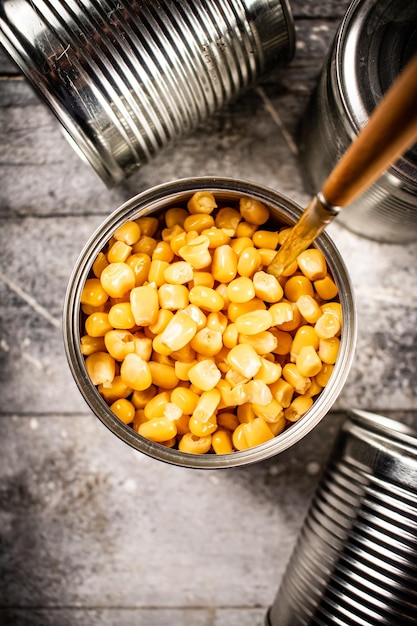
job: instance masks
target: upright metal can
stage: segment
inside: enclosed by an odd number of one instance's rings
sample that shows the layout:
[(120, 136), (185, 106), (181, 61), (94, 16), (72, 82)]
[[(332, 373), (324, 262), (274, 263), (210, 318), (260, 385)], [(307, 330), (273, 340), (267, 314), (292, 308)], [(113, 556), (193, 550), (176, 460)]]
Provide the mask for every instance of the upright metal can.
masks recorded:
[(266, 626), (343, 626), (405, 626), (417, 623), (417, 432), (395, 421), (363, 411), (352, 411), (341, 431), (304, 523), (275, 600), (266, 619)]
[(60, 121), (69, 139), (80, 155), (90, 163), (109, 187), (122, 180), (156, 155), (160, 149), (191, 130), (226, 103), (234, 99), (255, 82), (261, 74), (276, 65), (290, 60), (294, 52), (294, 25), (288, 0), (159, 0), (19, 0), (0, 0), (0, 41), (45, 100)]
[[(370, 114), (406, 63), (417, 50), (417, 0), (354, 0), (349, 7), (335, 37), (317, 87), (308, 107), (302, 123), (300, 146), (301, 159), (309, 191), (315, 193), (320, 189), (327, 176), (351, 142), (367, 122)], [(417, 144), (392, 166), (366, 191), (339, 214), (338, 222), (356, 233), (382, 242), (403, 243), (417, 241)]]

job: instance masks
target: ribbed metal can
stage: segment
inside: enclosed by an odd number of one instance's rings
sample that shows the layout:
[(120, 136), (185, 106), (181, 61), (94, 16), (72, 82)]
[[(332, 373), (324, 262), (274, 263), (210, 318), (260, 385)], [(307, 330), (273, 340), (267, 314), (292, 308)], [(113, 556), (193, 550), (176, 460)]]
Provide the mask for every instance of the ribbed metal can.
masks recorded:
[(356, 410), (351, 412), (340, 433), (305, 520), (276, 597), (265, 622), (266, 626), (325, 626), (329, 625), (350, 626), (405, 626), (417, 623), (417, 432), (400, 423), (382, 416)]
[(154, 157), (162, 148), (196, 127), (210, 115), (254, 84), (261, 74), (292, 59), (294, 51), (294, 24), (288, 0), (159, 0), (20, 0), (0, 0), (0, 41), (59, 119), (70, 141), (80, 155), (89, 162), (108, 186), (116, 184)]
[[(340, 25), (323, 68), (318, 84), (304, 116), (300, 140), (300, 153), (307, 186), (311, 194), (318, 191), (330, 172), (351, 142), (366, 124), (371, 113), (402, 69), (417, 49), (417, 0), (354, 0), (349, 7)], [(338, 217), (338, 222), (358, 234), (379, 241), (391, 243), (405, 243), (417, 240), (417, 143), (357, 199), (342, 210)]]

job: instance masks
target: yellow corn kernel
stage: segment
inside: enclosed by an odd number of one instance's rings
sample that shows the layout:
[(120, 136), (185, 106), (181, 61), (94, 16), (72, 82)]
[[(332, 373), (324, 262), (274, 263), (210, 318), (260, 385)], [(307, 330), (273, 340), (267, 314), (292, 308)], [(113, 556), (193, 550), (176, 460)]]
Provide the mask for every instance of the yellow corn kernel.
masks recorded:
[(322, 303), (321, 309), (323, 313), (330, 313), (334, 315), (338, 320), (341, 328), (342, 326), (342, 308), (340, 303), (338, 302), (327, 302), (323, 304)]
[(222, 333), (220, 332), (206, 327), (199, 330), (191, 340), (191, 346), (199, 355), (206, 356), (215, 356), (220, 352), (223, 346), (223, 342)]
[(103, 252), (99, 252), (93, 264), (92, 269), (94, 274), (96, 278), (100, 278), (101, 273), (103, 270), (109, 263), (106, 256)]
[(259, 405), (255, 403), (251, 404), (255, 417), (262, 417), (268, 424), (278, 422), (276, 421), (280, 420), (283, 414), (283, 408), (281, 404), (274, 398), (266, 405)]
[(80, 301), (83, 304), (89, 305), (94, 307), (98, 307), (102, 305), (107, 302), (109, 295), (107, 291), (103, 287), (99, 278), (90, 278), (86, 280), (86, 281), (82, 290)]
[[(203, 422), (208, 420), (213, 416), (215, 416), (217, 409), (221, 399), (221, 394), (219, 390), (215, 388), (211, 389), (203, 392), (199, 398), (197, 405), (195, 409), (192, 414), (192, 418), (199, 421)], [(193, 430), (190, 425), (191, 433)], [(211, 434), (210, 432), (205, 434)]]
[[(277, 348), (278, 342), (276, 337), (269, 331), (265, 331), (252, 335), (244, 335), (242, 334), (238, 335), (238, 339), (239, 343), (244, 344), (250, 344), (258, 355), (265, 355), (272, 352)], [(236, 324), (234, 324), (236, 331), (237, 332)]]
[(181, 231), (178, 233), (169, 240), (169, 244), (171, 248), (173, 253), (177, 256), (179, 255), (179, 251), (182, 247), (186, 245), (187, 241), (187, 233), (184, 231), (180, 229), (179, 225), (177, 228)]
[(106, 386), (111, 384), (115, 376), (115, 371), (116, 371), (114, 358), (106, 352), (95, 352), (87, 357), (85, 360), (85, 365), (89, 376), (93, 385), (97, 386), (102, 384), (102, 385)]
[[(296, 302), (287, 303), (284, 301), (279, 302), (270, 306), (269, 310), (273, 316), (274, 322), (278, 329), (283, 331), (290, 332), (296, 330), (300, 326), (301, 322), (301, 315), (298, 309)], [(286, 321), (280, 322), (280, 315), (282, 312), (281, 306), (286, 304), (290, 304), (292, 311), (292, 318)], [(291, 317), (290, 313), (288, 317)]]
[(101, 284), (106, 293), (111, 297), (116, 298), (124, 296), (127, 292), (135, 286), (135, 274), (131, 266), (123, 262), (118, 262), (116, 263), (111, 263), (106, 267), (103, 270), (100, 277)]
[(164, 217), (167, 228), (171, 228), (177, 225), (182, 227), (185, 220), (189, 214), (186, 209), (177, 207), (169, 208), (165, 213)]
[(235, 321), (236, 326), (239, 333), (245, 335), (254, 335), (269, 329), (274, 323), (272, 314), (267, 310), (260, 310), (256, 311), (250, 311), (239, 316)]
[(155, 323), (148, 326), (149, 330), (154, 334), (157, 335), (163, 332), (170, 320), (174, 317), (174, 313), (172, 311), (165, 309), (159, 309)]
[(181, 418), (182, 414), (182, 412), (180, 408), (175, 404), (169, 401), (165, 407), (164, 414), (164, 416), (168, 418), (172, 421), (177, 422), (177, 420)]
[(269, 387), (272, 394), (273, 398), (279, 402), (283, 408), (287, 408), (290, 404), (292, 400), (294, 392), (294, 387), (289, 383), (282, 378), (279, 378), (276, 382), (272, 383)]
[(297, 273), (298, 267), (297, 260), (294, 260), (287, 268), (283, 273), (281, 277), (284, 281), (286, 277), (290, 277), (295, 274)]
[(257, 298), (253, 298), (253, 299), (247, 302), (243, 303), (230, 303), (227, 308), (227, 316), (231, 322), (235, 323), (238, 318), (244, 314), (255, 311), (266, 310), (266, 306), (265, 303)]
[(118, 361), (122, 361), (126, 355), (135, 351), (135, 344), (134, 337), (127, 329), (113, 329), (108, 331), (104, 337), (105, 346), (110, 355)]
[(285, 417), (288, 421), (293, 422), (298, 421), (311, 407), (313, 403), (313, 398), (301, 395), (292, 401), (289, 407), (285, 409), (284, 414)]
[(249, 379), (255, 376), (261, 367), (261, 359), (254, 349), (250, 344), (238, 344), (230, 350), (227, 356), (227, 361), (232, 368), (238, 372), (245, 378)]
[(251, 245), (244, 248), (241, 252), (238, 258), (237, 270), (240, 276), (251, 277), (254, 273), (258, 271), (262, 265), (262, 261), (261, 256), (259, 252), (256, 248)]
[(244, 425), (244, 432), (246, 441), (249, 447), (254, 447), (261, 444), (266, 442), (274, 438), (274, 436), (267, 423), (262, 417), (258, 417), (250, 423)]
[(264, 224), (269, 218), (269, 211), (267, 207), (261, 202), (253, 198), (248, 197), (244, 197), (240, 199), (239, 206), (240, 212), (243, 218), (244, 219), (251, 224), (260, 225)]
[(155, 394), (152, 398), (150, 398), (147, 404), (143, 407), (145, 416), (148, 420), (159, 417), (165, 416), (166, 407), (170, 401), (170, 394), (166, 391)]
[(238, 225), (242, 218), (241, 214), (236, 209), (229, 207), (224, 207), (219, 210), (215, 218), (215, 225), (219, 228), (224, 228), (233, 231), (232, 237), (235, 233)]
[(113, 379), (111, 383), (102, 384), (98, 385), (98, 391), (105, 401), (109, 404), (121, 398), (127, 398), (132, 392), (132, 388), (126, 385), (121, 379), (120, 375), (116, 375)]
[(228, 245), (232, 237), (227, 233), (231, 232), (224, 229), (218, 228), (214, 226), (213, 227), (204, 229), (201, 232), (201, 234), (209, 239), (209, 248), (215, 249), (223, 245)]
[(323, 387), (317, 382), (316, 378), (312, 378), (311, 385), (304, 395), (309, 397), (313, 397), (317, 395), (322, 391)]
[(133, 254), (126, 260), (126, 264), (130, 266), (134, 273), (135, 277), (135, 286), (141, 286), (144, 282), (148, 280), (149, 271), (151, 263), (151, 259), (149, 255), (145, 253), (136, 253), (138, 254)]
[(184, 308), (182, 312), (187, 315), (195, 322), (197, 326), (197, 330), (199, 330), (206, 326), (207, 318), (206, 316), (200, 308), (200, 307), (194, 304), (189, 304)]
[(205, 421), (202, 421), (192, 416), (189, 419), (189, 429), (192, 434), (199, 437), (209, 436), (217, 430), (217, 424), (216, 417), (217, 416), (213, 415)]
[(340, 323), (337, 317), (331, 313), (323, 313), (320, 317), (315, 324), (314, 328), (316, 332), (320, 339), (328, 339), (337, 335), (340, 331)]
[(213, 361), (209, 359), (204, 359), (199, 361), (190, 368), (188, 372), (188, 376), (191, 383), (201, 390), (206, 391), (213, 389), (219, 381), (221, 377), (221, 372)]
[(271, 263), (275, 257), (277, 253), (276, 250), (273, 250), (269, 248), (259, 248), (258, 251), (260, 255), (262, 267), (263, 266), (267, 268)]
[(152, 379), (152, 384), (165, 389), (172, 389), (176, 387), (179, 383), (179, 379), (176, 374), (173, 366), (168, 365), (154, 361), (149, 361), (148, 364)]
[(207, 317), (206, 325), (209, 329), (217, 331), (223, 334), (228, 324), (228, 320), (227, 316), (220, 312), (211, 312)]
[(169, 263), (174, 259), (174, 253), (169, 243), (165, 241), (158, 241), (154, 250), (152, 254), (152, 260), (158, 260), (165, 261)]
[(205, 213), (197, 213), (188, 215), (186, 219), (184, 220), (183, 227), (186, 232), (195, 231), (199, 234), (204, 230), (209, 228), (214, 227), (214, 221), (213, 217), (209, 214)]
[(277, 340), (277, 347), (272, 351), (276, 354), (280, 356), (284, 356), (290, 353), (293, 339), (290, 333), (279, 329), (273, 328), (271, 332)]
[(257, 225), (249, 223), (250, 222), (245, 221), (241, 221), (238, 225), (237, 229), (236, 230), (236, 237), (240, 238), (245, 237), (247, 237), (251, 239), (253, 235), (256, 231), (257, 229)]
[(313, 327), (306, 325), (301, 325), (297, 330), (294, 336), (290, 354), (291, 361), (295, 362), (297, 357), (304, 346), (312, 346), (314, 350), (318, 350), (320, 341), (319, 337)]
[(201, 286), (196, 286), (191, 289), (189, 293), (189, 299), (191, 303), (195, 305), (204, 310), (211, 312), (217, 312), (223, 309), (224, 304), (224, 300), (220, 294), (213, 289), (207, 287)]
[(292, 231), (292, 227), (287, 227), (281, 229), (278, 234), (279, 236), (279, 244), (282, 246), (285, 242), (287, 238), (291, 232)]
[(157, 240), (154, 238), (149, 236), (143, 235), (136, 244), (133, 245), (132, 248), (133, 253), (143, 253), (148, 254), (151, 258), (152, 256), (157, 244)]
[[(251, 237), (237, 237), (231, 240), (230, 245), (235, 252), (239, 260), (241, 255), (248, 247), (253, 248), (253, 243)], [(238, 271), (240, 274), (239, 268)]]
[(322, 313), (320, 306), (314, 298), (308, 295), (303, 295), (298, 298), (296, 302), (301, 315), (308, 323), (313, 324), (318, 320)]
[(227, 289), (227, 296), (230, 302), (239, 303), (245, 303), (251, 300), (255, 297), (255, 290), (254, 285), (251, 279), (247, 277), (238, 277), (233, 280), (228, 284)]
[(262, 230), (258, 230), (253, 234), (252, 239), (255, 247), (260, 248), (267, 248), (272, 249), (275, 251), (279, 243), (279, 234), (275, 231)]
[(131, 400), (132, 404), (134, 405), (136, 409), (144, 409), (151, 399), (155, 397), (156, 393), (156, 386), (152, 385), (144, 390), (137, 390), (133, 392)]
[(261, 366), (258, 371), (254, 378), (261, 380), (268, 385), (272, 384), (279, 379), (282, 373), (282, 368), (280, 364), (270, 360), (260, 357), (261, 362)]
[(237, 345), (238, 341), (239, 334), (236, 326), (233, 322), (226, 327), (226, 328), (222, 335), (223, 343), (225, 347), (230, 349)]
[(273, 324), (276, 326), (280, 326), (288, 322), (292, 322), (294, 319), (294, 310), (290, 302), (283, 301), (273, 304), (269, 309), (273, 319)]
[(184, 381), (189, 381), (189, 374), (188, 376), (189, 371), (198, 361), (185, 362), (177, 360), (174, 364), (175, 373), (179, 380)]
[(192, 196), (188, 202), (187, 207), (190, 214), (201, 213), (206, 214), (210, 214), (217, 206), (217, 204), (214, 196), (211, 192), (205, 191), (196, 191)]
[(200, 437), (194, 436), (191, 432), (183, 435), (183, 436), (179, 442), (178, 447), (179, 451), (186, 453), (193, 454), (205, 454), (210, 450), (211, 446), (211, 436)]
[[(186, 241), (186, 234), (183, 228), (178, 224), (177, 224), (172, 227), (163, 229), (161, 232), (161, 236), (162, 240), (167, 242), (172, 243), (172, 240), (180, 236), (182, 238)], [(171, 249), (175, 252), (174, 248)]]
[(104, 339), (103, 337), (92, 337), (88, 335), (83, 335), (80, 340), (80, 346), (81, 352), (84, 356), (88, 356), (96, 352), (102, 352), (106, 350)]
[(233, 452), (233, 447), (231, 435), (227, 430), (218, 429), (216, 432), (214, 432), (211, 438), (211, 444), (213, 449), (216, 454), (228, 454)]
[(172, 354), (172, 350), (165, 344), (162, 342), (161, 338), (161, 334), (155, 336), (152, 340), (152, 346), (154, 358), (155, 361), (157, 358), (157, 356), (169, 356)]
[(256, 416), (254, 412), (252, 403), (245, 403), (237, 407), (237, 417), (239, 423), (248, 423), (254, 420)]
[(319, 344), (318, 354), (322, 362), (324, 363), (333, 365), (336, 362), (340, 346), (340, 339), (336, 337), (332, 337), (327, 339), (320, 339)]
[(314, 287), (318, 295), (324, 300), (331, 300), (337, 296), (338, 290), (337, 286), (330, 276), (326, 275), (324, 278), (314, 281)]
[(110, 410), (125, 424), (129, 424), (133, 421), (135, 414), (135, 409), (134, 405), (130, 401), (125, 398), (120, 398), (112, 403), (110, 406)]
[(215, 248), (211, 267), (211, 271), (215, 280), (221, 283), (229, 283), (236, 277), (237, 271), (237, 256), (233, 249), (227, 244)]
[(191, 264), (194, 269), (203, 269), (210, 265), (212, 259), (209, 250), (209, 238), (199, 235), (181, 247), (178, 252), (178, 255)]
[(152, 441), (160, 443), (170, 440), (177, 435), (177, 429), (175, 423), (166, 417), (155, 417), (139, 425), (138, 433), (145, 438)]
[(143, 409), (138, 409), (135, 411), (135, 415), (132, 423), (132, 427), (135, 432), (138, 432), (138, 430), (141, 424), (147, 421), (147, 418), (145, 417)]
[(220, 283), (215, 287), (214, 291), (220, 295), (223, 299), (223, 306), (221, 310), (222, 310), (226, 311), (230, 303), (227, 296), (227, 285), (222, 283)]
[(316, 375), (315, 380), (321, 387), (325, 387), (327, 384), (333, 372), (334, 366), (335, 365), (327, 364), (323, 364), (323, 366), (320, 372)]
[(314, 290), (312, 282), (303, 274), (293, 276), (286, 281), (284, 288), (285, 297), (292, 302), (296, 302), (300, 296), (305, 295), (314, 296)]
[(169, 322), (163, 332), (159, 336), (160, 342), (168, 347), (172, 351), (178, 350), (182, 348), (192, 340), (197, 331), (197, 324), (190, 316), (181, 311), (178, 311)]
[(174, 362), (171, 357), (171, 355), (169, 355), (158, 353), (154, 350), (151, 355), (151, 359), (148, 359), (156, 363), (158, 363), (172, 367), (174, 366)]
[(110, 309), (108, 315), (108, 321), (111, 327), (115, 329), (132, 329), (135, 325), (135, 321), (130, 303), (128, 302), (122, 302), (113, 305)]
[(311, 281), (322, 279), (327, 275), (327, 264), (323, 254), (319, 249), (311, 248), (300, 253), (297, 258), (298, 267), (303, 274)]
[(193, 280), (194, 278), (194, 272), (192, 266), (188, 262), (184, 261), (179, 261), (169, 264), (166, 268), (163, 273), (163, 277), (167, 283), (176, 284), (184, 284)]
[(277, 303), (283, 296), (283, 288), (274, 276), (263, 271), (257, 271), (253, 276), (253, 284), (256, 297), (268, 303)]
[(122, 241), (115, 241), (108, 251), (107, 256), (109, 263), (124, 262), (130, 256), (133, 248)]
[(305, 345), (300, 349), (299, 353), (296, 358), (296, 364), (297, 368), (301, 375), (306, 377), (311, 378), (316, 375), (321, 371), (322, 367), (322, 362), (316, 351), (313, 346), (309, 345)]
[(232, 441), (233, 445), (236, 450), (241, 451), (248, 449), (250, 447), (247, 441), (246, 436), (246, 431), (245, 431), (247, 424), (242, 422), (233, 432), (232, 437)]
[(156, 232), (159, 226), (159, 222), (157, 218), (152, 216), (143, 216), (134, 221), (139, 227), (142, 235), (152, 237)]
[[(249, 378), (244, 376), (239, 372), (228, 366), (228, 368), (225, 374), (224, 378), (233, 386), (246, 382), (250, 379)], [(223, 370), (220, 366), (219, 369)]]
[(197, 358), (195, 350), (190, 346), (192, 345), (188, 344), (182, 348), (178, 350), (173, 351), (170, 355), (171, 359), (189, 363), (196, 360)]
[(268, 386), (261, 380), (254, 379), (244, 384), (244, 395), (247, 402), (249, 402), (261, 405), (267, 405), (273, 399), (272, 394)]
[(232, 432), (240, 423), (236, 414), (231, 412), (224, 411), (222, 412), (218, 412), (217, 417), (217, 421), (219, 429), (224, 429)]
[(287, 423), (287, 422), (284, 415), (284, 410), (276, 422), (268, 422), (268, 426), (271, 431), (275, 437), (285, 430)]
[(214, 278), (211, 272), (197, 271), (193, 271), (193, 286), (202, 286), (206, 287), (213, 288), (214, 284)]
[(166, 282), (164, 275), (165, 270), (171, 266), (167, 261), (157, 260), (152, 260), (150, 266), (148, 276), (148, 282), (153, 283), (158, 287), (159, 287)]
[(120, 375), (123, 382), (134, 390), (140, 391), (148, 388), (152, 383), (152, 378), (150, 369), (148, 363), (139, 356), (134, 353), (131, 353), (126, 355), (120, 366)]
[(182, 413), (189, 416), (193, 413), (197, 406), (199, 400), (199, 396), (187, 387), (176, 387), (171, 391), (170, 401), (175, 404), (181, 409)]
[(283, 366), (282, 372), (282, 376), (286, 381), (292, 385), (296, 392), (300, 394), (304, 394), (308, 390), (311, 385), (311, 381), (309, 377), (303, 376), (299, 371), (295, 363), (288, 363)]
[(189, 290), (183, 285), (177, 285), (166, 283), (159, 287), (158, 291), (159, 303), (161, 308), (172, 310), (184, 309), (189, 303)]
[(189, 415), (183, 414), (179, 419), (175, 420), (175, 424), (177, 429), (177, 435), (181, 436), (186, 434), (190, 432), (189, 425), (189, 419), (190, 419)]
[(103, 336), (114, 327), (109, 323), (108, 314), (104, 312), (95, 312), (89, 315), (85, 321), (85, 329), (88, 335), (92, 337), (105, 337)]
[(134, 341), (134, 352), (143, 359), (147, 361), (151, 358), (152, 350), (152, 339), (148, 337), (143, 333), (138, 332), (133, 335)]
[(187, 232), (186, 233), (186, 242), (187, 244), (192, 241), (198, 237), (199, 237), (199, 233), (195, 230), (191, 230)]

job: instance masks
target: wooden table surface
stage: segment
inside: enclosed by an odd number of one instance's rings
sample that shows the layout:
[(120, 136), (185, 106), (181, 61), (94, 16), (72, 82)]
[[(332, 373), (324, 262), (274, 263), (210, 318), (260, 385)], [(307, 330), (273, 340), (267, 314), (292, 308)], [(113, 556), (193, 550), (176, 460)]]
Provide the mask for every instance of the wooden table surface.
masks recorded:
[(416, 423), (417, 393), (417, 244), (402, 245), (382, 244), (360, 237), (333, 223), (328, 230), (341, 252), (351, 276), (357, 302), (359, 330), (356, 358), (346, 385), (331, 413), (304, 440), (275, 458), (248, 467), (215, 471), (189, 470), (166, 465), (134, 451), (113, 436), (90, 412), (74, 384), (64, 353), (61, 326), (62, 303), (70, 272), (83, 244), (101, 221), (127, 198), (158, 183), (193, 175), (223, 175), (243, 178), (275, 188), (303, 205), (307, 200), (297, 153), (297, 129), (335, 31), (349, 3), (344, 0), (293, 0), (292, 4), (297, 36), (296, 56), (290, 65), (263, 76), (258, 85), (190, 135), (164, 151), (124, 183), (109, 191), (67, 143), (54, 117), (7, 55), (0, 51), (0, 300), (1, 304), (0, 353), (0, 623), (7, 625), (39, 625), (260, 626), (277, 590), (304, 517), (346, 410), (356, 406)]

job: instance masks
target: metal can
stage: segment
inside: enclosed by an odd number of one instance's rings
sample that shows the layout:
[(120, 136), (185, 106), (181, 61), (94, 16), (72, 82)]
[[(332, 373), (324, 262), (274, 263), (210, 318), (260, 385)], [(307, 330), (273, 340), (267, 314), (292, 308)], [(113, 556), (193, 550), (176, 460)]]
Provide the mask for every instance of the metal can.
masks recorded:
[(364, 411), (354, 410), (349, 415), (340, 432), (327, 467), (316, 492), (274, 602), (266, 619), (266, 626), (336, 625), (353, 626), (393, 626), (417, 624), (416, 568), (417, 564), (417, 432), (402, 423)]
[(294, 25), (288, 0), (223, 0), (216, 2), (201, 0), (50, 0), (0, 0), (0, 41), (53, 111), (76, 150), (95, 170), (109, 187), (122, 180), (156, 155), (160, 149), (194, 128), (221, 107), (234, 99), (254, 83), (261, 74), (278, 64), (288, 62), (294, 54)]
[[(417, 0), (353, 0), (339, 28), (322, 71), (318, 84), (303, 119), (300, 142), (300, 154), (307, 185), (313, 194), (319, 190), (330, 172), (351, 142), (367, 122), (370, 114), (406, 63), (417, 50)], [(360, 235), (383, 242), (405, 243), (417, 240), (417, 143), (392, 166), (363, 194), (340, 212), (338, 219), (339, 223)]]
[(126, 221), (149, 215), (157, 216), (173, 206), (185, 206), (194, 192), (206, 190), (214, 194), (218, 202), (235, 204), (244, 196), (261, 201), (269, 208), (271, 218), (270, 227), (281, 224), (293, 224), (301, 215), (302, 209), (292, 201), (272, 190), (254, 183), (226, 178), (201, 177), (180, 180), (160, 185), (134, 197), (120, 207), (106, 219), (86, 244), (77, 261), (69, 281), (64, 307), (63, 321), (65, 346), (69, 364), (77, 386), (92, 411), (115, 435), (135, 449), (156, 459), (180, 466), (207, 469), (223, 468), (244, 465), (269, 458), (285, 450), (296, 443), (310, 432), (330, 410), (342, 390), (354, 358), (357, 329), (356, 311), (351, 282), (342, 258), (326, 233), (321, 234), (314, 244), (324, 253), (331, 274), (338, 288), (343, 315), (343, 328), (338, 356), (330, 379), (305, 415), (271, 440), (256, 447), (227, 454), (190, 454), (152, 442), (144, 438), (116, 417), (92, 383), (86, 368), (80, 345), (82, 325), (80, 300), (83, 287), (98, 253), (103, 250), (116, 229)]

